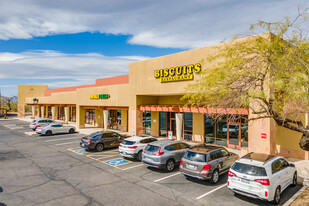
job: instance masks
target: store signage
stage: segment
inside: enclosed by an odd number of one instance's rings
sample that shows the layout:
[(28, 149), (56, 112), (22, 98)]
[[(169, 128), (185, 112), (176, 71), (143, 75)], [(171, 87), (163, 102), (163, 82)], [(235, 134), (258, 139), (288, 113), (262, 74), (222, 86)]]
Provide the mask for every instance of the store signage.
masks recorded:
[(197, 74), (201, 72), (201, 64), (197, 63), (197, 64), (188, 65), (184, 66), (168, 68), (159, 70), (155, 70), (154, 73), (155, 78), (159, 79), (160, 77), (160, 82), (162, 83), (179, 81), (192, 80), (194, 79), (194, 73)]
[(261, 133), (261, 137), (262, 139), (266, 139), (267, 137), (267, 133)]
[(96, 94), (94, 95), (90, 95), (90, 99), (106, 99), (110, 98), (110, 95), (108, 94)]

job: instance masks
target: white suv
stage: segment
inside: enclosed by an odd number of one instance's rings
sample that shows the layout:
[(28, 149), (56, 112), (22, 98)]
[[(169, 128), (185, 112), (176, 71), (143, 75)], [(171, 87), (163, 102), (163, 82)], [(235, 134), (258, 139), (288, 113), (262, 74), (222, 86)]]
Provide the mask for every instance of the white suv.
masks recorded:
[(146, 137), (135, 136), (127, 138), (119, 145), (119, 152), (121, 156), (129, 158), (135, 158), (139, 161), (143, 160), (142, 159), (142, 151), (145, 146), (149, 143), (156, 141), (157, 141), (157, 139), (152, 137)]
[(296, 186), (297, 182), (297, 172), (294, 164), (287, 161), (283, 158), (279, 156), (274, 156), (266, 154), (254, 153), (249, 153), (236, 161), (229, 170), (228, 175), (227, 187), (234, 192), (239, 194), (253, 198), (269, 201), (273, 201), (274, 204), (279, 204), (281, 196), (282, 191), (290, 185)]

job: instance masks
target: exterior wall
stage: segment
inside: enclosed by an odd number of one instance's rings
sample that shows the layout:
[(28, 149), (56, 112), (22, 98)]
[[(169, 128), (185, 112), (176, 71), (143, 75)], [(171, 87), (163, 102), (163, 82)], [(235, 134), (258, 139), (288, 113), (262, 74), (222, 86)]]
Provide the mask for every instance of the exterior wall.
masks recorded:
[(102, 109), (96, 109), (95, 112), (95, 118), (96, 126), (102, 128), (103, 128), (104, 124), (103, 111)]
[(159, 112), (151, 112), (151, 133), (149, 133), (153, 136), (157, 136), (158, 138), (159, 134)]
[[(30, 98), (30, 103), (32, 103), (33, 98), (37, 97), (44, 96), (44, 91), (48, 89), (48, 86), (46, 85), (18, 85), (18, 117), (21, 118), (25, 117), (25, 112), (26, 98)], [(27, 103), (29, 103), (28, 101)]]
[(121, 110), (121, 131), (128, 131), (128, 110)]
[(204, 135), (204, 114), (198, 113), (193, 113), (193, 131), (192, 140), (196, 142), (205, 142)]

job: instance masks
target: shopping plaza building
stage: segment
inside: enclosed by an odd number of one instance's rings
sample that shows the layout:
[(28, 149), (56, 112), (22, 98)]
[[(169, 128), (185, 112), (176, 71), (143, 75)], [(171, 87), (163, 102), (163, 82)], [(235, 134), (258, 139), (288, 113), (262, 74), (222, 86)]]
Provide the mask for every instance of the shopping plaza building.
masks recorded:
[[(89, 126), (128, 132), (128, 135), (149, 135), (202, 143), (206, 143), (239, 149), (243, 152), (259, 152), (280, 155), (302, 159), (309, 159), (309, 153), (301, 149), (298, 144), (302, 134), (280, 127), (271, 119), (260, 119), (248, 122), (247, 119), (254, 116), (248, 108), (230, 109), (211, 109), (203, 107), (185, 107), (186, 102), (181, 101), (181, 97), (185, 94), (186, 87), (200, 78), (198, 74), (205, 69), (200, 61), (218, 50), (213, 46), (201, 48), (136, 62), (129, 64), (129, 75), (97, 79), (94, 84), (53, 89), (48, 89), (48, 85), (18, 85), (18, 108), (20, 118), (25, 115), (24, 105), (32, 105), (32, 116), (50, 118), (67, 122), (75, 122), (78, 130)], [(308, 116), (304, 115), (302, 121), (308, 126)], [(229, 114), (237, 117), (230, 121)], [(216, 115), (220, 115), (220, 118), (212, 118)]]

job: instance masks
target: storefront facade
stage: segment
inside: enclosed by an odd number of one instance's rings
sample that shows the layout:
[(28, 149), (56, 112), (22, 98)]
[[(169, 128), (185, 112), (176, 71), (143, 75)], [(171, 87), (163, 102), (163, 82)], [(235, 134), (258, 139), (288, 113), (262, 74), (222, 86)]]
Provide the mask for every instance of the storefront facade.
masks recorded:
[[(32, 105), (37, 111), (37, 115), (41, 117), (47, 104), (51, 107), (49, 114), (55, 119), (62, 119), (66, 121), (76, 121), (76, 128), (83, 128), (89, 125), (100, 127), (104, 129), (110, 129), (122, 131), (127, 131), (129, 135), (149, 135), (202, 143), (214, 144), (249, 151), (283, 155), (304, 159), (309, 158), (309, 154), (299, 148), (298, 144), (301, 134), (279, 127), (270, 119), (264, 119), (248, 122), (248, 118), (253, 116), (247, 108), (231, 109), (224, 110), (220, 109), (199, 107), (192, 108), (185, 105), (181, 98), (186, 92), (186, 87), (200, 78), (199, 74), (203, 69), (202, 59), (216, 52), (213, 46), (202, 48), (132, 63), (129, 66), (129, 75), (101, 79), (97, 79), (95, 84), (55, 89), (45, 89), (44, 94), (24, 95), (25, 104)], [(20, 85), (19, 89), (26, 91), (29, 86)], [(308, 118), (304, 116), (304, 124), (308, 124)], [(38, 100), (37, 103), (32, 102), (34, 98)], [(288, 139), (288, 135), (295, 137)], [(31, 88), (36, 90), (36, 85)]]

